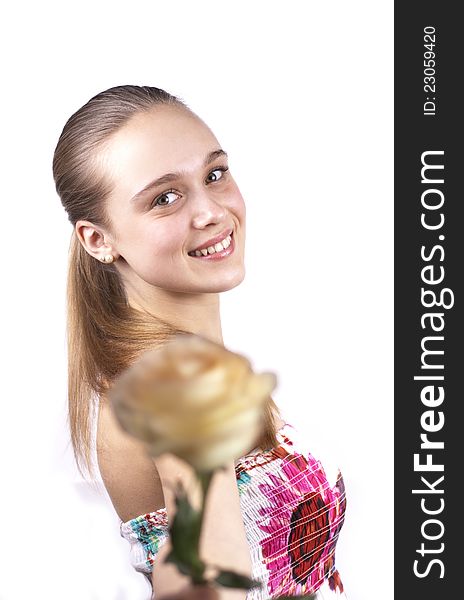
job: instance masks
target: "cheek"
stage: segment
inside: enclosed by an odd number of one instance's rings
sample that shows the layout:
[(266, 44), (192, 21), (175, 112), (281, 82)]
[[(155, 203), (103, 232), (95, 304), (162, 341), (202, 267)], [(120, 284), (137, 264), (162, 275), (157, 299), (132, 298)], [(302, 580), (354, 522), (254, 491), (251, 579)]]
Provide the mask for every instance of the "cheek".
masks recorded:
[(230, 201), (228, 206), (229, 210), (235, 214), (239, 219), (240, 221), (244, 222), (246, 215), (246, 208), (244, 200), (238, 188), (236, 188), (233, 194), (230, 195)]
[(246, 208), (245, 203), (242, 197), (241, 196), (241, 200), (238, 206), (237, 213), (242, 225), (245, 226), (246, 218)]
[(182, 226), (173, 219), (163, 219), (151, 222), (147, 219), (142, 223), (128, 223), (124, 231), (120, 236), (121, 240), (119, 246), (122, 255), (127, 257), (128, 260), (141, 265), (152, 264), (154, 260), (161, 260), (164, 264), (169, 261), (170, 257), (179, 252), (179, 245), (182, 239)]
[(182, 244), (185, 238), (185, 227), (181, 224), (177, 223), (175, 219), (166, 219), (164, 223), (158, 222), (156, 226), (147, 231), (146, 241), (152, 249), (152, 254), (166, 258), (173, 255), (177, 255)]

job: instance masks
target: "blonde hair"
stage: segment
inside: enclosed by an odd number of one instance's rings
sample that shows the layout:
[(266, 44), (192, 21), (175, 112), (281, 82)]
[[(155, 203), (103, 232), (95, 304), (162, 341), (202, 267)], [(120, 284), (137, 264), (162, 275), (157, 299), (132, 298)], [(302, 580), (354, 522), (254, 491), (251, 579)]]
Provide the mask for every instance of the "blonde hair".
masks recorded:
[[(92, 430), (95, 398), (104, 396), (114, 379), (145, 351), (165, 342), (178, 333), (188, 333), (150, 313), (130, 307), (124, 285), (114, 264), (105, 264), (89, 255), (80, 242), (74, 230), (71, 237), (67, 283), (68, 404), (68, 414), (71, 440), (77, 464), (81, 472), (91, 472)], [(53, 174), (57, 192), (73, 227), (81, 219), (111, 230), (111, 223), (106, 213), (105, 202), (110, 192), (110, 185), (96, 166), (97, 155), (109, 137), (122, 127), (133, 115), (160, 105), (174, 106), (192, 112), (182, 100), (159, 88), (144, 86), (125, 85), (111, 88), (96, 95), (69, 118), (64, 127), (56, 147), (53, 159)], [(276, 446), (275, 417), (279, 410), (271, 398), (266, 410), (264, 432), (259, 444), (262, 449)]]

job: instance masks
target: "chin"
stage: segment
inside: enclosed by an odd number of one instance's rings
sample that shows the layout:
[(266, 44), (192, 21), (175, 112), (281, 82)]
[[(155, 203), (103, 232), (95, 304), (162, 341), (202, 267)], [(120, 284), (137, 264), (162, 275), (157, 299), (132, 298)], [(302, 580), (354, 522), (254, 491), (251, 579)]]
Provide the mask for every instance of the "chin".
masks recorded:
[(232, 283), (224, 287), (219, 291), (223, 292), (228, 291), (235, 288), (241, 284), (244, 278), (243, 276), (239, 281)]
[(231, 276), (213, 284), (212, 288), (214, 288), (209, 291), (218, 293), (227, 291), (233, 289), (242, 283), (245, 277), (245, 270), (244, 268), (237, 272), (231, 275)]

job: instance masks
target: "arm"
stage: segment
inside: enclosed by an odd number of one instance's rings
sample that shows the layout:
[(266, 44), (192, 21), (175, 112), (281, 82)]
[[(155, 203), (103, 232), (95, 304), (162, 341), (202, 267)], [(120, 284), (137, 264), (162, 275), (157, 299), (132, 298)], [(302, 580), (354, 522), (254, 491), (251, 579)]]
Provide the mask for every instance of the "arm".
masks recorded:
[(117, 514), (123, 522), (136, 517), (165, 507), (163, 490), (158, 472), (155, 465), (146, 452), (144, 447), (139, 441), (125, 433), (119, 426), (107, 401), (102, 400), (100, 404), (97, 433), (97, 453), (99, 469), (104, 483)]
[[(245, 534), (239, 501), (234, 465), (230, 464), (226, 470), (215, 473), (209, 490), (200, 546), (200, 555), (207, 564), (251, 576), (251, 556)], [(196, 505), (198, 501), (198, 487), (195, 482), (192, 469), (173, 455), (165, 454), (155, 460), (164, 490), (169, 518), (175, 514), (174, 490), (176, 480), (181, 479), (192, 503)], [(177, 593), (188, 583), (188, 578), (177, 579), (175, 565), (166, 564), (163, 571), (155, 567), (152, 574), (152, 581), (155, 591), (163, 590), (163, 593)], [(220, 588), (220, 600), (243, 600), (246, 596), (246, 591)], [(163, 560), (170, 550), (172, 545), (168, 542), (160, 550), (158, 559)]]
[[(187, 490), (191, 491), (191, 500), (195, 502), (195, 485), (190, 467), (172, 455), (166, 454), (154, 460), (149, 457), (143, 445), (121, 430), (108, 404), (103, 401), (100, 406), (97, 436), (97, 447), (98, 463), (103, 481), (118, 515), (124, 522), (141, 515), (166, 507), (169, 520), (174, 517), (174, 488), (176, 481), (180, 478)], [(231, 464), (226, 473), (216, 473), (210, 488), (201, 545), (201, 553), (206, 562), (249, 575), (251, 571), (251, 559), (242, 521), (234, 468)], [(188, 578), (180, 574), (174, 565), (162, 563), (170, 548), (169, 541), (159, 550), (152, 576), (152, 581), (157, 597), (178, 592), (188, 584)], [(220, 590), (220, 600), (242, 600), (247, 595), (243, 590)]]

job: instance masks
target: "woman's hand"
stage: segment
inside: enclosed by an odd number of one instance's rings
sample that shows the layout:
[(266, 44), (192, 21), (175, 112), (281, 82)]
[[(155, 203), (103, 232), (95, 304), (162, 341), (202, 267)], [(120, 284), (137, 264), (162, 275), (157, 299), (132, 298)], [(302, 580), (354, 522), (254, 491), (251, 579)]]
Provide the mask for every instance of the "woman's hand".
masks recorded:
[(163, 596), (158, 600), (219, 600), (219, 594), (217, 590), (209, 586), (205, 585), (191, 585), (186, 587), (179, 592), (165, 596)]

